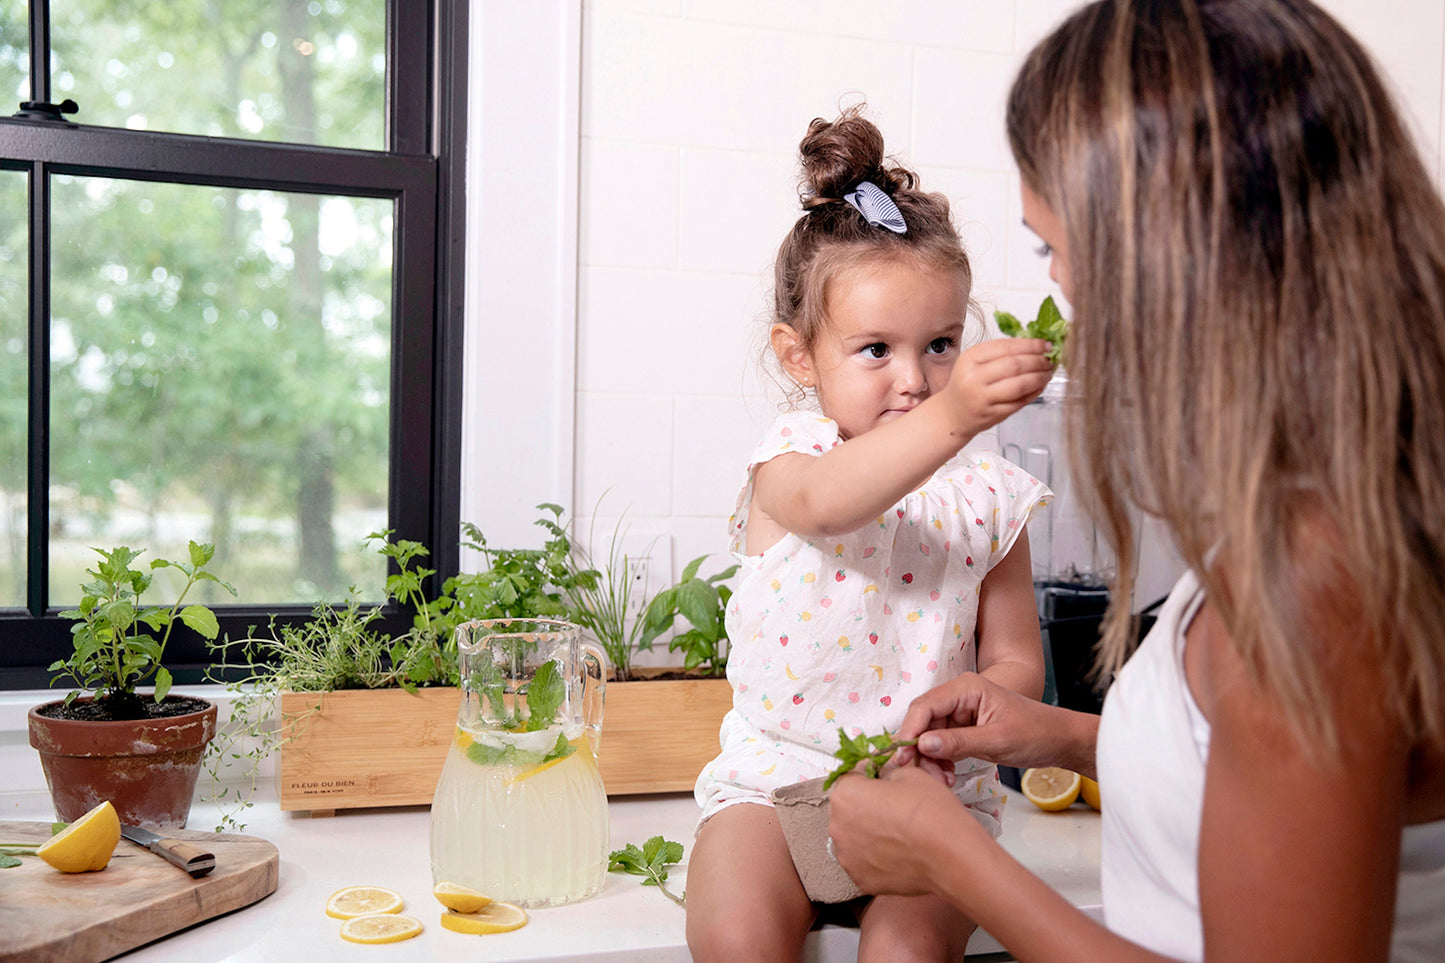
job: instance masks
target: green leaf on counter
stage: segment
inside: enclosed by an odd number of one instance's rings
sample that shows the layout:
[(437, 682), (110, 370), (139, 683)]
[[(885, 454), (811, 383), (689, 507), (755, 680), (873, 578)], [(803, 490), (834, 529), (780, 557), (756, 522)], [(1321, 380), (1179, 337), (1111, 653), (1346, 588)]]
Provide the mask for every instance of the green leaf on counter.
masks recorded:
[(664, 839), (660, 834), (648, 839), (640, 849), (636, 844), (629, 843), (623, 849), (614, 851), (609, 855), (609, 871), (626, 873), (643, 877), (643, 885), (657, 886), (665, 896), (679, 906), (685, 906), (685, 894), (681, 897), (674, 895), (665, 887), (669, 866), (679, 863), (683, 859), (684, 849), (682, 844)]

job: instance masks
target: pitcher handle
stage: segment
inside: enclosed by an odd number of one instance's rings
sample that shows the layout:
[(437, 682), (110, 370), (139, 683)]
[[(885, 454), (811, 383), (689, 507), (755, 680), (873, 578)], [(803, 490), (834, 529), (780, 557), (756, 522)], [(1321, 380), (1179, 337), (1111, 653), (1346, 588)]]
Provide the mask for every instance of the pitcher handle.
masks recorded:
[(585, 731), (594, 756), (600, 758), (600, 743), (605, 705), (606, 675), (606, 657), (602, 649), (592, 643), (583, 643), (584, 680), (583, 711)]

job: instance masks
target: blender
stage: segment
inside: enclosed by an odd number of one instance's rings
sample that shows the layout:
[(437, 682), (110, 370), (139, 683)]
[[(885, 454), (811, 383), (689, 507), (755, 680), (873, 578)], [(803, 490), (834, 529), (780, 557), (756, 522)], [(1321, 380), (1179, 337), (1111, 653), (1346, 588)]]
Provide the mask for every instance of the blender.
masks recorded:
[(1116, 557), (1088, 515), (1074, 488), (1066, 456), (1062, 420), (1068, 376), (1059, 368), (1042, 394), (997, 427), (1002, 454), (1048, 486), (1054, 493), (1053, 501), (1035, 511), (1028, 524), (1028, 537), (1046, 666), (1044, 702), (1097, 714), (1102, 708), (1103, 689), (1090, 681), (1099, 629), (1110, 600), (1108, 582), (1116, 570)]

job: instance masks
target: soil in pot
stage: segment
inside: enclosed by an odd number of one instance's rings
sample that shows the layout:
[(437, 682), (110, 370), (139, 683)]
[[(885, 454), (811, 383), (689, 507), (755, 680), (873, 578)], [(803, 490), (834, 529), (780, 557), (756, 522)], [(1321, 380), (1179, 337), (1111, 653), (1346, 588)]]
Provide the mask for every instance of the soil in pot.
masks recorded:
[(828, 795), (822, 788), (824, 777), (778, 788), (771, 796), (789, 851), (810, 900), (823, 903), (840, 903), (865, 895), (828, 851), (829, 829)]
[(103, 801), (110, 800), (123, 823), (170, 829), (185, 828), (205, 747), (215, 733), (217, 706), (204, 700), (169, 696), (161, 705), (162, 712), (153, 718), (111, 721), (86, 717), (90, 700), (76, 699), (67, 708), (61, 701), (32, 708), (28, 718), (30, 744), (38, 750), (58, 820), (72, 821)]
[(203, 699), (173, 696), (158, 703), (150, 697), (133, 694), (128, 699), (103, 701), (91, 699), (77, 699), (68, 705), (62, 701), (46, 704), (37, 708), (38, 713), (47, 718), (81, 721), (123, 721), (145, 719), (169, 718), (203, 711), (211, 704)]

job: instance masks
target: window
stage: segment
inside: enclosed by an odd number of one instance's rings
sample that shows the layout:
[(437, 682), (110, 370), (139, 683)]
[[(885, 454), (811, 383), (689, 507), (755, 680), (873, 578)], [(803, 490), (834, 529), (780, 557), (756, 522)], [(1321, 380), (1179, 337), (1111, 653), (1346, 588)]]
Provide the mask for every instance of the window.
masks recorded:
[[(425, 4), (394, 0), (0, 0), (0, 686), (44, 686), (49, 662), (68, 654), (70, 622), (57, 615), (74, 601), (94, 546), (131, 545), (154, 557), (182, 558), (188, 538), (217, 544), (215, 570), (239, 589), (207, 598), (232, 638), (270, 617), (302, 618), (317, 600), (340, 600), (353, 585), (364, 599), (380, 599), (386, 568), (364, 539), (382, 528), (429, 545), (438, 571), (455, 572), (459, 491), (461, 243), (466, 14), (465, 0)], [(179, 681), (196, 681), (208, 659), (199, 638), (173, 639), (167, 660)], [(166, 601), (159, 575), (150, 601)]]

